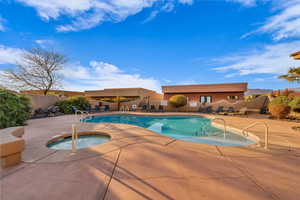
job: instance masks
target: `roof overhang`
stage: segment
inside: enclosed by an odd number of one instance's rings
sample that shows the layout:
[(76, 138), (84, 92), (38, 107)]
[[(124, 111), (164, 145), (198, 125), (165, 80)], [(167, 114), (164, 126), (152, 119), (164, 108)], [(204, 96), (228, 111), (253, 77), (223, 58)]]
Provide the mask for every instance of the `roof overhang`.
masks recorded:
[(234, 92), (243, 92), (247, 91), (247, 89), (248, 83), (230, 83), (226, 84), (208, 84), (188, 85), (182, 85), (166, 86), (162, 86), (162, 89), (163, 93), (215, 93)]

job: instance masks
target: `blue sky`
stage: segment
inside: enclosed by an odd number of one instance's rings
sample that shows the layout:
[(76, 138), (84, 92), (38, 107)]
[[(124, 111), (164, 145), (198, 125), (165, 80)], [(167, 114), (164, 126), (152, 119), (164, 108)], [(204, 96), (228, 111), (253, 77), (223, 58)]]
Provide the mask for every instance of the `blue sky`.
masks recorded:
[(280, 74), (286, 72), (288, 68), (296, 66), (300, 63), (291, 59), (288, 54), (300, 49), (300, 0), (159, 0), (71, 0), (67, 1), (55, 0), (0, 0), (0, 71), (8, 67), (19, 61), (23, 51), (35, 47), (40, 47), (54, 50), (66, 55), (69, 61), (65, 67), (60, 73), (65, 77), (64, 84), (64, 89), (73, 90), (85, 90), (118, 87), (142, 87), (160, 91), (160, 85), (211, 83), (248, 82), (250, 88), (269, 88), (274, 89), (298, 86), (275, 78)]

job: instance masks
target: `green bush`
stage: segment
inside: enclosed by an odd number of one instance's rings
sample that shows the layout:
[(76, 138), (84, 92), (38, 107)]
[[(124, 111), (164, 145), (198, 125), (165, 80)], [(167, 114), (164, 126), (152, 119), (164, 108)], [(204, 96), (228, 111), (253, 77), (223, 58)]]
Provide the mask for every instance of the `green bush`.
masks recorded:
[(294, 112), (300, 112), (300, 96), (297, 96), (293, 98), (293, 99), (289, 104), (289, 105)]
[(291, 99), (285, 96), (279, 96), (275, 98), (270, 102), (270, 105), (289, 105), (289, 104), (291, 101)]
[(31, 105), (30, 100), (26, 97), (22, 95), (19, 95), (13, 92), (3, 89), (0, 88), (0, 129), (9, 127), (18, 126), (24, 125), (24, 122), (28, 119), (29, 119), (31, 112)]
[(291, 99), (285, 96), (278, 96), (271, 101), (269, 105), (269, 110), (272, 116), (277, 117), (275, 118), (281, 119), (285, 118), (290, 112), (291, 108), (290, 108), (289, 104), (291, 101)]
[(80, 110), (84, 110), (86, 108), (91, 106), (88, 100), (84, 97), (71, 97), (57, 103), (55, 104), (59, 107), (60, 111), (66, 114), (72, 114), (73, 112), (71, 106), (75, 106), (76, 108)]
[(169, 102), (173, 107), (178, 108), (186, 105), (187, 103), (187, 98), (183, 95), (176, 95), (172, 96), (169, 100)]
[(269, 105), (269, 110), (272, 116), (278, 118), (278, 119), (282, 119), (286, 118), (286, 116), (290, 113), (290, 109), (291, 110), (289, 106), (285, 105), (281, 104), (283, 105)]

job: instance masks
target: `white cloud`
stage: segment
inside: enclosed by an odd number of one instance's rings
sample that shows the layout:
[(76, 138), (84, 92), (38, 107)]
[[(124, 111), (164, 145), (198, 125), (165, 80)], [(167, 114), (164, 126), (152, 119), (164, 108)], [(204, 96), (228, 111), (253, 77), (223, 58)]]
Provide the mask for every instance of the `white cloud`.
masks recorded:
[(258, 33), (266, 33), (271, 34), (273, 40), (280, 40), (288, 38), (299, 38), (300, 36), (300, 0), (262, 0), (260, 1), (268, 2), (272, 2), (273, 6), (273, 12), (274, 14), (270, 17), (266, 19), (258, 29), (249, 33), (245, 34), (242, 38), (248, 37), (250, 35)]
[(193, 2), (193, 0), (179, 0), (180, 3), (187, 4), (191, 5)]
[[(108, 63), (95, 61), (91, 61), (88, 67), (83, 66), (79, 63), (67, 64), (60, 73), (64, 78), (64, 88), (68, 90), (89, 90), (93, 89), (114, 88), (119, 88), (140, 87), (155, 90), (160, 92), (160, 82), (154, 78), (148, 77), (143, 77), (139, 74), (135, 73), (127, 73), (122, 70), (118, 67), (114, 65)], [(13, 65), (17, 62), (21, 61), (24, 50), (17, 48), (8, 47), (0, 44), (0, 65), (11, 64)], [(0, 84), (3, 83), (4, 80), (0, 80)], [(0, 74), (3, 73), (0, 69)]]
[(35, 41), (39, 46), (43, 48), (47, 48), (53, 45), (54, 41), (53, 40), (49, 40), (45, 39), (47, 40), (35, 40)]
[(16, 48), (7, 47), (2, 45), (0, 45), (0, 65), (3, 64), (14, 64), (21, 59), (21, 58), (23, 51), (23, 50)]
[(296, 61), (289, 57), (290, 54), (299, 49), (300, 41), (295, 41), (293, 42), (276, 44), (274, 45), (268, 45), (260, 49), (250, 52), (244, 53), (241, 55), (230, 56), (221, 58), (218, 59), (218, 62), (222, 63), (220, 67), (215, 68), (216, 71), (228, 72), (230, 73), (224, 76), (229, 78), (238, 75), (261, 74), (281, 74), (287, 72), (288, 68), (298, 66), (300, 61)]
[(6, 20), (2, 17), (0, 15), (0, 31), (5, 31), (6, 29), (4, 25), (6, 22)]
[(66, 66), (61, 73), (65, 78), (64, 88), (68, 90), (97, 90), (105, 88), (121, 88), (140, 87), (160, 91), (160, 82), (153, 78), (142, 77), (140, 74), (133, 74), (127, 73), (123, 71), (118, 67), (114, 65), (108, 63), (95, 61), (91, 61), (89, 67), (85, 67), (78, 64)]
[(243, 4), (245, 6), (252, 6), (256, 5), (257, 0), (225, 0), (229, 2), (234, 2)]
[[(170, 3), (167, 3), (159, 9), (155, 10), (153, 10), (150, 14), (143, 22), (144, 23), (146, 23), (152, 20), (161, 12), (169, 12), (173, 11), (174, 7), (174, 4), (169, 2)], [(192, 4), (192, 1), (191, 2)]]
[(170, 8), (177, 2), (181, 4), (187, 4), (189, 5), (193, 3), (193, 0), (74, 0), (70, 1), (54, 0), (40, 1), (42, 0), (16, 0), (24, 4), (35, 8), (41, 17), (46, 20), (52, 20), (50, 19), (58, 20), (60, 16), (68, 16), (71, 21), (69, 24), (65, 24), (57, 26), (57, 31), (63, 32), (72, 31), (77, 31), (92, 28), (105, 21), (109, 21), (118, 22), (123, 20), (127, 18), (128, 16), (133, 15), (139, 12), (145, 8), (154, 6), (155, 5), (167, 8), (166, 5)]
[(290, 1), (283, 0), (285, 1), (281, 0), (275, 4), (277, 14), (269, 18), (266, 22), (262, 27), (258, 29), (258, 32), (269, 33), (273, 34), (272, 35), (274, 40), (280, 40), (285, 38), (296, 37), (300, 37), (300, 0), (288, 0)]

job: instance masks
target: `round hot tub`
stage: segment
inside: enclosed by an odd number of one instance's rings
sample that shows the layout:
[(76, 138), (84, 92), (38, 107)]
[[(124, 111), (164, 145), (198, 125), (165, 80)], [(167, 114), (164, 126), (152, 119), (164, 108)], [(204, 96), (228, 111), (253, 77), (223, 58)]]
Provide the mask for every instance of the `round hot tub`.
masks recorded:
[[(99, 145), (103, 144), (107, 142), (111, 139), (109, 135), (96, 134), (90, 133), (92, 134), (88, 134), (84, 133), (86, 134), (79, 134), (78, 136), (77, 145), (77, 149), (87, 148), (87, 147)], [(72, 138), (71, 136), (68, 136), (64, 137), (59, 137), (48, 142), (47, 147), (51, 149), (62, 150), (71, 150), (72, 148)]]

